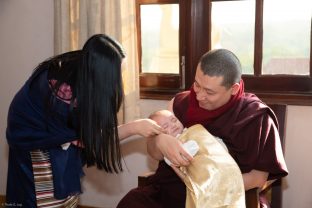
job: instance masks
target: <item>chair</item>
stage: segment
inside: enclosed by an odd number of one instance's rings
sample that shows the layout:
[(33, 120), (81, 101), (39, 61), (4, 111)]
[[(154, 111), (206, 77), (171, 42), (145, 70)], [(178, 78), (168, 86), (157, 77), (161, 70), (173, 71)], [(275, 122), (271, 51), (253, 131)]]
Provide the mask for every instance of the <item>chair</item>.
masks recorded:
[[(272, 182), (268, 182), (261, 188), (257, 188), (251, 189), (245, 192), (246, 204), (246, 208), (260, 208), (259, 198), (260, 192), (266, 195), (270, 202), (271, 206), (271, 208), (282, 208), (282, 192), (281, 179), (279, 179)], [(274, 112), (278, 120), (279, 126), (279, 131), (283, 152), (285, 148), (285, 146), (284, 138), (286, 119), (286, 113), (287, 105), (283, 104), (269, 104), (269, 106)], [(148, 177), (154, 174), (154, 172), (149, 172), (138, 176), (138, 186), (141, 187), (145, 185)]]

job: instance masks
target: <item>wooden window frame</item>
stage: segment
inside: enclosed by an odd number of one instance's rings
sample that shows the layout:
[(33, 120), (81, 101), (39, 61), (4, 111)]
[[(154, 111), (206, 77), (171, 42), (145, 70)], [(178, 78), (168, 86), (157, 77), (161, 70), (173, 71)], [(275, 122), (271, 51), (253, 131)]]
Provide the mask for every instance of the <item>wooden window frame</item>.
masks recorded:
[(149, 73), (142, 73), (142, 59), (141, 32), (140, 5), (149, 4), (179, 4), (179, 15), (180, 15), (179, 19), (181, 20), (185, 19), (184, 15), (186, 10), (185, 3), (188, 0), (136, 0), (136, 11), (137, 17), (138, 39), (139, 69), (140, 73), (139, 77), (140, 87), (140, 98), (164, 99), (168, 99), (168, 96), (173, 97), (173, 95), (185, 89), (184, 75), (185, 69), (185, 58), (184, 60), (186, 47), (185, 46), (185, 33), (181, 32), (185, 30), (185, 21), (179, 21), (179, 74)]
[[(255, 32), (254, 63), (254, 75), (243, 75), (243, 79), (245, 83), (246, 90), (254, 93), (266, 102), (271, 103), (282, 103), (298, 105), (312, 105), (312, 64), (311, 60), (312, 52), (312, 32), (312, 23), (311, 21), (310, 34), (310, 64), (309, 75), (262, 75), (261, 72), (262, 68), (263, 36), (263, 0), (256, 0)], [(219, 0), (212, 0), (215, 1), (221, 1)]]
[[(312, 105), (312, 20), (310, 31), (310, 62), (309, 75), (261, 75), (262, 68), (263, 20), (263, 0), (256, 0), (254, 54), (254, 75), (243, 75), (243, 79), (245, 83), (245, 91), (254, 93), (265, 102), (270, 103), (282, 103), (296, 105)], [(185, 41), (183, 51), (179, 54), (185, 56), (185, 67), (184, 84), (178, 86), (174, 89), (160, 88), (156, 85), (147, 89), (142, 86), (141, 77), (145, 76), (140, 73), (141, 98), (158, 99), (170, 99), (178, 92), (190, 88), (193, 83), (197, 64), (201, 56), (211, 48), (210, 38), (211, 30), (211, 2), (224, 1), (241, 1), (239, 0), (186, 0), (177, 2), (183, 3), (183, 9), (180, 13), (184, 12), (184, 25), (181, 29), (182, 33), (184, 27), (184, 35)], [(158, 74), (153, 74), (154, 78), (159, 84), (166, 83), (167, 80)], [(155, 3), (166, 2), (162, 0), (155, 1)], [(146, 79), (145, 87), (150, 82)], [(141, 51), (139, 51), (139, 58), (141, 55)]]

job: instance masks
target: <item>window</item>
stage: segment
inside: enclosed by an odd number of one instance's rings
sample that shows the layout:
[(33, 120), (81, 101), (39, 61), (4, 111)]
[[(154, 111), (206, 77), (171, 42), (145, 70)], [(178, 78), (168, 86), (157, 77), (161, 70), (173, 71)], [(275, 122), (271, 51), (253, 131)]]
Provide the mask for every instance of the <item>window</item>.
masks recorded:
[[(155, 94), (159, 93), (171, 98), (175, 92), (187, 89), (192, 85), (197, 63), (202, 54), (211, 49), (224, 47), (231, 50), (240, 58), (243, 68), (243, 75), (246, 91), (253, 92), (265, 101), (271, 103), (275, 102), (302, 105), (312, 105), (312, 92), (311, 41), (312, 37), (311, 32), (312, 0), (307, 0), (184, 0), (170, 3), (179, 3), (179, 68), (179, 73), (174, 74), (176, 86), (162, 87), (163, 82), (169, 81), (161, 77), (174, 76), (170, 74), (163, 74), (159, 71), (151, 75), (161, 79), (154, 79), (154, 86), (150, 88)], [(142, 83), (141, 78), (147, 76), (143, 69), (140, 76), (141, 96), (143, 87), (148, 87), (148, 83)], [(154, 4), (160, 4), (165, 1), (153, 1)], [(153, 98), (152, 94), (146, 93), (147, 97)]]
[[(262, 71), (263, 74), (281, 74), (304, 75), (309, 75), (310, 41), (312, 1), (297, 0), (295, 5), (293, 0), (275, 0), (266, 2), (263, 6), (263, 48)], [(279, 6), (283, 4), (283, 7)]]
[(184, 74), (185, 68), (184, 64), (185, 60), (184, 48), (185, 40), (183, 32), (184, 28), (183, 16), (180, 11), (184, 9), (182, 2), (177, 0), (137, 0), (136, 3), (137, 19), (138, 31), (140, 74), (140, 89), (141, 97), (146, 98), (152, 97), (156, 99), (158, 98), (162, 99), (167, 94), (174, 94), (184, 89)]
[(246, 74), (253, 74), (254, 48), (254, 35), (253, 37), (255, 26), (255, 0), (251, 0), (247, 1), (225, 1), (212, 2), (211, 17), (211, 49), (222, 48), (226, 48), (230, 50), (236, 54), (240, 60), (242, 65), (243, 73)]
[(151, 5), (140, 5), (141, 23), (141, 49), (142, 53), (141, 56), (142, 60), (141, 73), (152, 73), (175, 74), (179, 74), (179, 8), (178, 4), (155, 4)]

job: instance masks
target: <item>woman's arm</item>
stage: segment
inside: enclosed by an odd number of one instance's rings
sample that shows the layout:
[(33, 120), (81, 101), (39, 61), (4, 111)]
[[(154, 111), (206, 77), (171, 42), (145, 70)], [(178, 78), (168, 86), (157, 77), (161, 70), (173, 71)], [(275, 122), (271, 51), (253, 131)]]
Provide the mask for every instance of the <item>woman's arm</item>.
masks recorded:
[(138, 119), (119, 126), (118, 127), (118, 133), (120, 140), (122, 140), (130, 136), (137, 135), (141, 135), (142, 137), (146, 137), (146, 138), (154, 136), (165, 132), (165, 130), (159, 126), (156, 122), (150, 119)]

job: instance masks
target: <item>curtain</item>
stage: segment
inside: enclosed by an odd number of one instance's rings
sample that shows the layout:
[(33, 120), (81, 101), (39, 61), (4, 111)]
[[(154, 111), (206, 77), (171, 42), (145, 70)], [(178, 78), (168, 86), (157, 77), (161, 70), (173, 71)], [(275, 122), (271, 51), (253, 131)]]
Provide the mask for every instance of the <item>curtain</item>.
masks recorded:
[(68, 51), (80, 49), (88, 38), (94, 34), (104, 33), (119, 41), (123, 46), (126, 52), (127, 57), (122, 66), (123, 70), (123, 80), (125, 97), (123, 105), (118, 115), (119, 123), (124, 123), (139, 117), (139, 98), (138, 65), (135, 14), (135, 1), (131, 0), (74, 0), (54, 0), (54, 38), (55, 45), (54, 50), (56, 55)]

